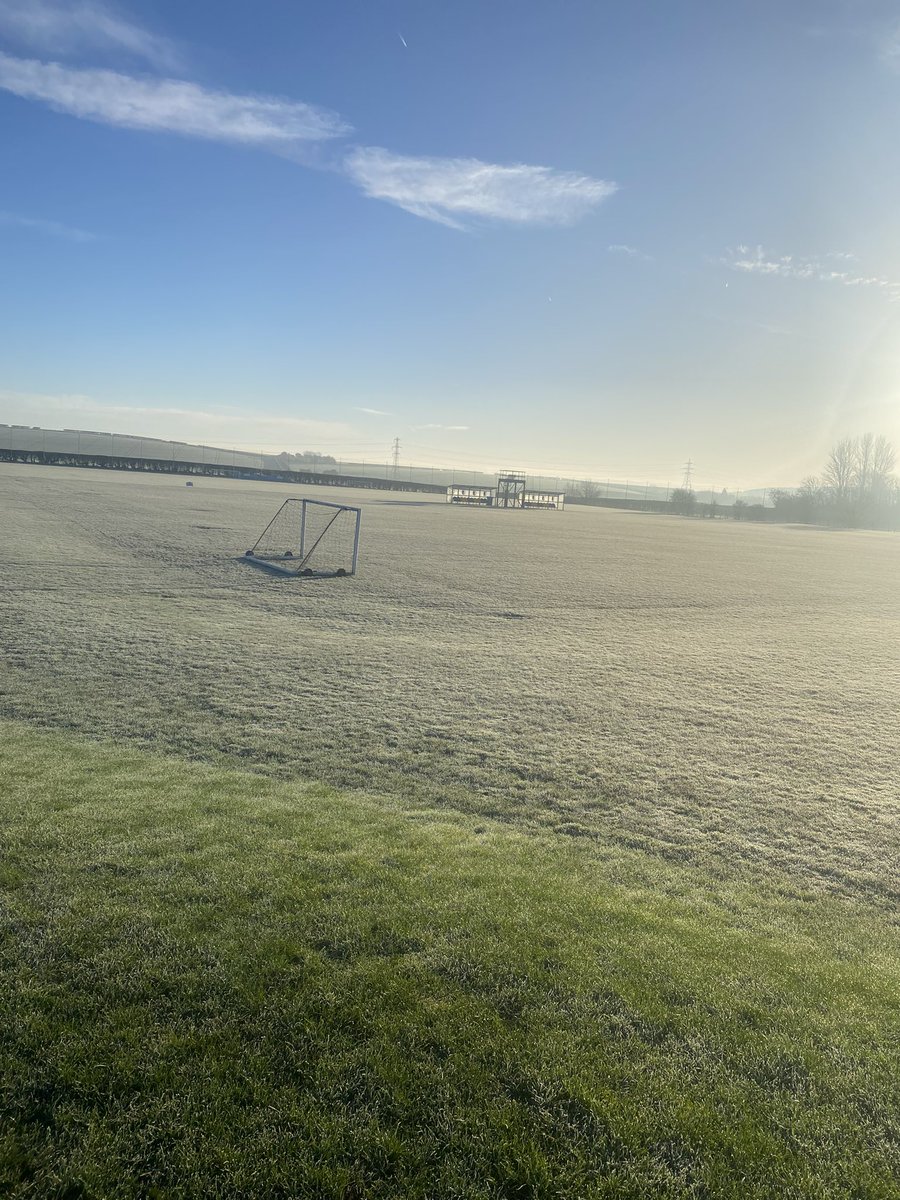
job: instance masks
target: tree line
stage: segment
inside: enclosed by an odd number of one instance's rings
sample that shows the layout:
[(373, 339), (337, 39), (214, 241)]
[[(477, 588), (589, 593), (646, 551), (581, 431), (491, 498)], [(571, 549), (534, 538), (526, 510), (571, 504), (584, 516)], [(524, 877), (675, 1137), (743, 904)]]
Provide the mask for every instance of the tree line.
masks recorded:
[(897, 452), (885, 436), (868, 433), (860, 436), (844, 438), (833, 447), (821, 475), (807, 477), (796, 490), (775, 490), (772, 495), (776, 519), (854, 528), (900, 529), (900, 482), (894, 473)]
[[(734, 519), (755, 519), (826, 525), (838, 527), (900, 530), (900, 481), (894, 473), (897, 457), (894, 447), (885, 436), (869, 433), (842, 439), (831, 450), (821, 476), (808, 476), (797, 489), (773, 489), (770, 493), (772, 508), (736, 500), (730, 509)], [(692, 490), (678, 487), (670, 494), (669, 505), (671, 511), (680, 515), (716, 517), (722, 511), (715, 503), (701, 504)]]

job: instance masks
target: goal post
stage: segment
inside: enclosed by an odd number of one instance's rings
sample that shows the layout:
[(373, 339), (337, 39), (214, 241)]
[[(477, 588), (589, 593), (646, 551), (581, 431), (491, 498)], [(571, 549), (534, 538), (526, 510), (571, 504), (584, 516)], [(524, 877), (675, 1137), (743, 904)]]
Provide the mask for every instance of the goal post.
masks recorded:
[(359, 550), (361, 514), (360, 508), (305, 498), (286, 499), (243, 558), (249, 563), (288, 576), (319, 577), (352, 576), (357, 573)]

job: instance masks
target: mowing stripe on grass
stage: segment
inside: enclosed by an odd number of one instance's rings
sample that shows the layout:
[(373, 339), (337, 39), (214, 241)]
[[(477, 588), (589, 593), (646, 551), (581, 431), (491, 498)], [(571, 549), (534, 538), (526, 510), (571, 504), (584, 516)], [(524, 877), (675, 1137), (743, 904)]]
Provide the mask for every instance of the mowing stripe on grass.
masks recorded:
[(897, 1197), (900, 1098), (898, 937), (885, 917), (850, 902), (757, 891), (566, 837), (524, 835), (502, 825), (457, 815), (406, 811), (398, 802), (160, 757), (6, 723), (0, 727), (2, 957), (0, 963), (0, 1191), (11, 1196), (639, 1197)]

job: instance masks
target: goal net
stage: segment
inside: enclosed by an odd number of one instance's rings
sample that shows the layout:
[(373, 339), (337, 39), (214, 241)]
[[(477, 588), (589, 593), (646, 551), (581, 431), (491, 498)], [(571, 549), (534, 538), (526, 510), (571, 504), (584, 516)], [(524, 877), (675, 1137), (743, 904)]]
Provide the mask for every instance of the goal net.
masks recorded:
[(315, 500), (298, 498), (285, 501), (244, 557), (253, 565), (263, 566), (282, 574), (319, 577), (355, 575), (357, 566), (361, 509)]

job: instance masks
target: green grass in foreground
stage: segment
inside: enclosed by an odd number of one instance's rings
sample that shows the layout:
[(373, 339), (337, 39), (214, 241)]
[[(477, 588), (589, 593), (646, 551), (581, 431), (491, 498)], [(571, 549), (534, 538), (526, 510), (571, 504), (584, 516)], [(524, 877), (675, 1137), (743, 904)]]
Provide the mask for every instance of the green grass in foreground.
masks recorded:
[(882, 917), (846, 902), (726, 889), (640, 856), (436, 813), (411, 815), (388, 803), (6, 726), (0, 726), (0, 947), (0, 1194), (11, 1197), (682, 1197), (897, 1197), (899, 1170), (898, 936)]

